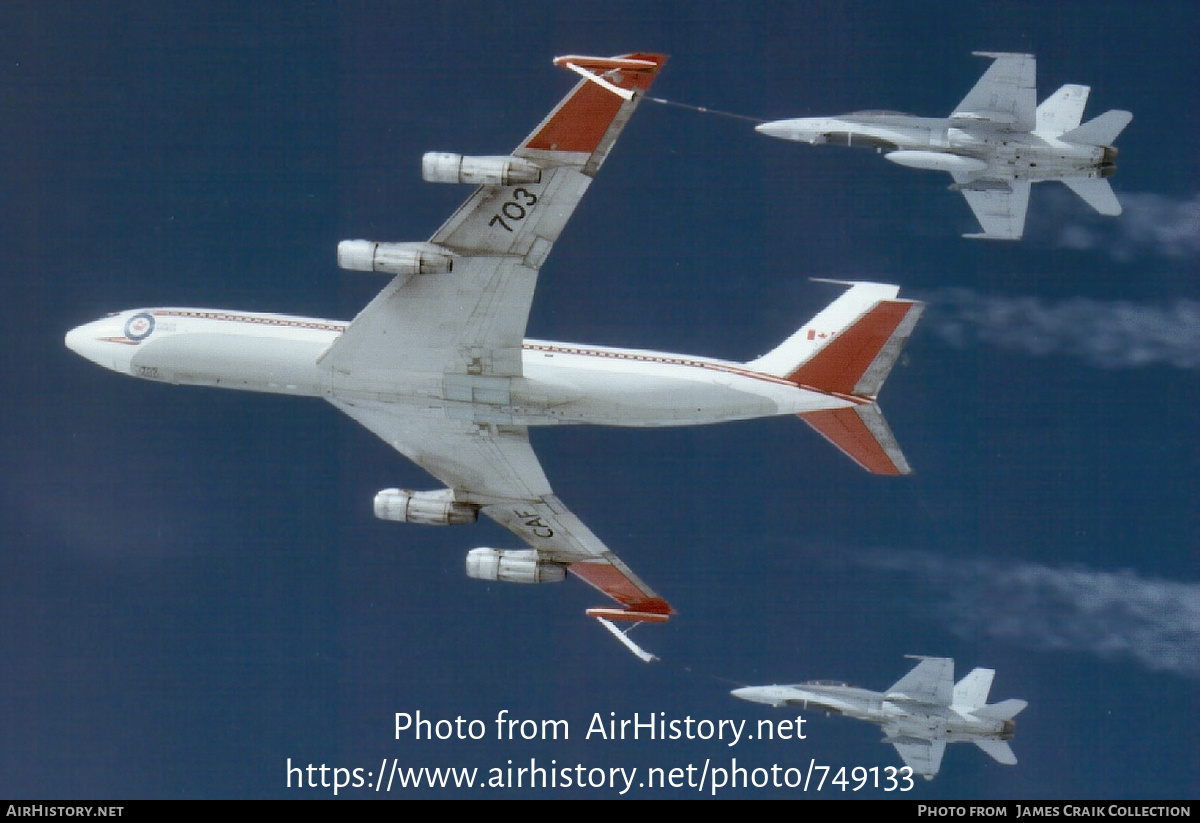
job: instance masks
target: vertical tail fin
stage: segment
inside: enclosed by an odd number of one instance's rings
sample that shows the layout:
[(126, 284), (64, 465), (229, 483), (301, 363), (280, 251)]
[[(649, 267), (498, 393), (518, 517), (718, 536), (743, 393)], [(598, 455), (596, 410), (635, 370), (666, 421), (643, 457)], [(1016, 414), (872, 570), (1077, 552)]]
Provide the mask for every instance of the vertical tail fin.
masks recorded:
[(920, 302), (897, 299), (898, 286), (862, 282), (846, 284), (851, 288), (771, 352), (748, 364), (751, 368), (786, 379), (806, 389), (840, 397), (853, 405), (800, 414), (801, 418), (862, 467), (873, 473), (895, 475), (912, 472), (879, 408), (874, 401), (925, 306)]
[(844, 283), (849, 289), (772, 351), (746, 365), (756, 370), (788, 379), (802, 367), (831, 345), (837, 337), (882, 301), (894, 299), (900, 293), (897, 286), (873, 283)]
[(954, 685), (953, 696), (953, 705), (957, 708), (961, 707), (972, 711), (985, 705), (995, 673), (993, 669), (976, 668)]
[(1089, 86), (1068, 84), (1061, 87), (1052, 95), (1048, 97), (1036, 108), (1036, 132), (1045, 135), (1057, 136), (1074, 129), (1080, 125), (1090, 90)]

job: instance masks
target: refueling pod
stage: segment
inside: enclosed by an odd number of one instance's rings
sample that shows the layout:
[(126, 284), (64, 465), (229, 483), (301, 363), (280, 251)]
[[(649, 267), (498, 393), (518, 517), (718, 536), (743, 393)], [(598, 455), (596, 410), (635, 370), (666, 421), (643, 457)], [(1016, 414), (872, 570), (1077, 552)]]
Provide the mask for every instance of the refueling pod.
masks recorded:
[(427, 242), (387, 243), (364, 240), (345, 240), (338, 243), (337, 260), (339, 268), (353, 271), (382, 272), (397, 275), (436, 274), (451, 272), (453, 266), (453, 254), (439, 245)]
[(489, 548), (477, 548), (468, 552), (466, 559), (466, 572), (469, 577), (476, 579), (530, 584), (560, 582), (566, 578), (566, 570), (564, 566), (553, 562), (539, 559), (538, 550), (500, 550)]
[(450, 489), (417, 492), (392, 488), (379, 491), (374, 500), (374, 514), (380, 519), (397, 522), (427, 525), (456, 525), (474, 523), (478, 518), (478, 506), (456, 501)]
[(463, 156), (458, 154), (441, 152), (429, 152), (422, 156), (422, 176), (425, 181), (435, 183), (464, 183), (478, 185), (498, 185), (502, 186), (537, 183), (541, 181), (541, 169), (530, 161), (520, 158), (508, 156)]

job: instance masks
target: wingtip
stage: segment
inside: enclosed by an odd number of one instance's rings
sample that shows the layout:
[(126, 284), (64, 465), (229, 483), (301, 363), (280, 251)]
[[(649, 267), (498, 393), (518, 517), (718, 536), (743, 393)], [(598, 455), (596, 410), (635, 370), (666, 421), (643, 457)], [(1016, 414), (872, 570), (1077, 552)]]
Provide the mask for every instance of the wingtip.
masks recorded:
[(980, 232), (981, 233), (964, 233), (961, 237), (968, 239), (999, 240), (997, 241), (1020, 241), (1021, 235), (1016, 236), (998, 235)]

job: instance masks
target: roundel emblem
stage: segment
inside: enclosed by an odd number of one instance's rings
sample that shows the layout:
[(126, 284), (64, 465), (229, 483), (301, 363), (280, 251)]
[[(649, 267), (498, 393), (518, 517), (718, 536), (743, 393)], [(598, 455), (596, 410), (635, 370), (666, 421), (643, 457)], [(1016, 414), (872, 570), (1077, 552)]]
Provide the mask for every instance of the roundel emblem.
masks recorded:
[(135, 341), (139, 341), (143, 340), (151, 334), (154, 328), (154, 319), (150, 314), (144, 313), (140, 313), (130, 317), (125, 326), (125, 336), (129, 339)]

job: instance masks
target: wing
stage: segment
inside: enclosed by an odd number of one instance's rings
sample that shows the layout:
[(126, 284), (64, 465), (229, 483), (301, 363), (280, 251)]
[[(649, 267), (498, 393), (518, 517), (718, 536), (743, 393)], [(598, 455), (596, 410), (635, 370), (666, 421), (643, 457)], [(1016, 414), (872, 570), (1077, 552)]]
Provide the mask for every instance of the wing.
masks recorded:
[(930, 705), (947, 706), (951, 704), (954, 683), (953, 678), (954, 660), (949, 658), (919, 657), (920, 662), (906, 675), (888, 689), (885, 696), (887, 700), (906, 700)]
[[(945, 749), (945, 741), (939, 740), (924, 740), (913, 738), (903, 738), (903, 739), (885, 740), (894, 746), (905, 765), (910, 767), (915, 775), (920, 775), (930, 780), (938, 773)], [(885, 727), (885, 734), (893, 731)]]
[(990, 122), (1017, 131), (1032, 132), (1036, 124), (1036, 61), (1032, 55), (988, 52), (973, 52), (977, 56), (993, 58), (993, 63), (951, 114), (951, 120), (966, 120)]
[(513, 425), (509, 393), (511, 379), (520, 377), (523, 338), (539, 269), (636, 107), (639, 93), (647, 88), (666, 59), (662, 55), (638, 54), (610, 59), (571, 58), (571, 68), (586, 75), (512, 154), (541, 170), (538, 183), (480, 186), (427, 244), (453, 259), (452, 271), (440, 274), (399, 275), (363, 310), (320, 360), (330, 376), (332, 403), (448, 486), (457, 501), (471, 504), (527, 542), (543, 561), (559, 564), (619, 602), (624, 609), (596, 611), (611, 618), (664, 620), (673, 611), (560, 502), (551, 489), (522, 426)]
[(456, 501), (479, 504), (482, 512), (515, 534), (537, 551), (540, 560), (556, 563), (623, 605), (623, 610), (590, 610), (589, 614), (625, 620), (664, 621), (674, 610), (640, 579), (554, 495), (529, 442), (526, 428), (449, 419), (435, 414), (420, 414), (409, 404), (367, 399), (334, 397), (330, 402), (451, 488)]
[(1022, 238), (1032, 183), (1025, 180), (992, 180), (964, 175), (954, 174), (955, 186), (965, 197), (983, 231), (979, 233), (966, 233), (964, 237), (978, 239), (1016, 240)]
[[(375, 388), (399, 375), (426, 374), (435, 380), (449, 374), (512, 377), (521, 374), (521, 346), (539, 269), (637, 105), (638, 97), (626, 100), (587, 78), (579, 83), (512, 154), (533, 164), (541, 170), (539, 183), (480, 186), (432, 237), (429, 243), (452, 256), (454, 269), (448, 275), (399, 275), (368, 305), (322, 358), (322, 366), (332, 370), (335, 386)], [(660, 55), (635, 54), (627, 61), (632, 67), (610, 71), (607, 78), (620, 89), (646, 90), (666, 58)]]

